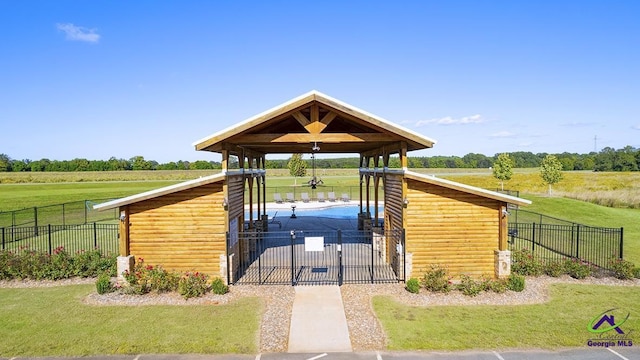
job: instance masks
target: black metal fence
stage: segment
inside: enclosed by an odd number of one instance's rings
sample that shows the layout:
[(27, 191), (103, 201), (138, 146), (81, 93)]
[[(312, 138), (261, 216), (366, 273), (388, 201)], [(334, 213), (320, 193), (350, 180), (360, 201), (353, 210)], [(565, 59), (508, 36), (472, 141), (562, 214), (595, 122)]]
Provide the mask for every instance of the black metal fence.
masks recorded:
[(386, 231), (384, 235), (369, 231), (358, 231), (339, 230), (335, 231), (247, 232), (229, 236), (229, 282), (239, 284), (271, 284), (312, 285), (325, 284), (398, 282), (404, 280), (404, 237), (402, 231)]
[(32, 225), (36, 227), (49, 224), (60, 225), (76, 225), (118, 219), (117, 209), (105, 211), (99, 211), (93, 210), (93, 205), (108, 200), (106, 199), (97, 199), (95, 200), (84, 200), (53, 205), (28, 208), (17, 210), (0, 212), (0, 227), (11, 227), (28, 225)]
[(510, 216), (509, 231), (509, 241), (511, 250), (529, 249), (534, 256), (545, 261), (560, 260), (566, 258), (578, 259), (607, 270), (610, 266), (610, 259), (623, 259), (623, 228), (614, 228), (596, 227), (579, 224), (527, 211), (518, 210), (514, 216)]
[(17, 253), (25, 251), (42, 251), (51, 254), (57, 247), (63, 247), (67, 251), (72, 253), (89, 250), (98, 249), (105, 254), (118, 254), (118, 224), (94, 223), (71, 225), (19, 226), (5, 227), (0, 228), (1, 250)]

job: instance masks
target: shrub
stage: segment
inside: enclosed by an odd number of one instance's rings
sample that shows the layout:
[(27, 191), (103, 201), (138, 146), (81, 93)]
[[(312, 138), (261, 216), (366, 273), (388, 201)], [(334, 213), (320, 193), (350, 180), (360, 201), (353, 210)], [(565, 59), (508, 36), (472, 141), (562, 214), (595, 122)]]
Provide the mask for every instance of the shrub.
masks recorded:
[(136, 263), (132, 272), (126, 271), (122, 273), (128, 284), (123, 290), (127, 293), (140, 295), (152, 292), (167, 292), (177, 290), (180, 277), (177, 273), (168, 271), (160, 266), (146, 265), (143, 258), (138, 258)]
[(419, 281), (415, 278), (410, 278), (406, 283), (405, 289), (410, 292), (418, 295), (420, 287)]
[(634, 275), (635, 278), (640, 279), (640, 267), (635, 267), (633, 271)]
[(436, 292), (441, 292), (448, 293), (451, 289), (452, 285), (448, 274), (448, 270), (444, 267), (437, 265), (431, 265), (430, 270), (426, 272), (422, 279), (422, 283), (423, 287), (429, 291)]
[(507, 289), (512, 291), (519, 292), (523, 291), (525, 287), (525, 278), (523, 275), (512, 273), (509, 277), (507, 281)]
[(624, 280), (628, 280), (634, 278), (634, 264), (628, 261), (621, 259), (614, 258), (609, 261), (609, 265), (614, 274), (616, 278)]
[(224, 282), (221, 278), (218, 277), (213, 280), (211, 284), (211, 289), (214, 294), (222, 295), (226, 294), (229, 290), (229, 288)]
[(522, 275), (531, 276), (540, 276), (543, 272), (543, 264), (540, 260), (536, 259), (530, 251), (526, 249), (518, 250), (512, 253), (512, 263), (511, 268), (512, 272)]
[(0, 279), (13, 279), (56, 280), (78, 276), (88, 277), (91, 276), (96, 276), (103, 272), (108, 272), (113, 276), (116, 271), (116, 256), (103, 256), (101, 252), (97, 250), (91, 251), (91, 260), (90, 264), (96, 264), (90, 266), (92, 271), (80, 273), (76, 270), (78, 265), (84, 262), (80, 253), (73, 255), (69, 254), (63, 247), (57, 247), (50, 256), (47, 252), (42, 251), (30, 250), (22, 247), (18, 253), (7, 251), (0, 251)]
[(587, 264), (578, 259), (568, 259), (564, 262), (564, 266), (566, 270), (567, 274), (576, 279), (583, 279), (587, 277), (591, 274), (591, 267)]
[(461, 277), (461, 282), (457, 285), (457, 289), (461, 291), (464, 295), (471, 296), (477, 296), (485, 287), (484, 281), (475, 281), (469, 276), (464, 273)]
[(204, 295), (208, 289), (207, 283), (208, 279), (208, 275), (197, 272), (188, 272), (183, 276), (181, 277), (178, 286), (178, 292), (186, 299), (194, 297), (198, 297)]
[(98, 277), (96, 281), (96, 289), (98, 294), (103, 294), (113, 292), (115, 289), (111, 282), (111, 278), (109, 274), (107, 273), (103, 273), (98, 276)]
[(567, 272), (566, 271), (563, 261), (548, 261), (544, 266), (544, 273), (547, 275), (554, 277), (559, 277)]
[(497, 280), (492, 280), (488, 281), (488, 287), (485, 289), (488, 291), (492, 291), (496, 293), (505, 293), (507, 289), (508, 285), (506, 279), (495, 279)]

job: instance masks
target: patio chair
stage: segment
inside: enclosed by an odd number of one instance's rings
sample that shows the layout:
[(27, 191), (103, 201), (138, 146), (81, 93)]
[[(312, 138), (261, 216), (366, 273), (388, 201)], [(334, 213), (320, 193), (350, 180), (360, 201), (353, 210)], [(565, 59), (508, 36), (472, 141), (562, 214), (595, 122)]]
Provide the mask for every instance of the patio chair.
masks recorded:
[(317, 194), (316, 194), (318, 202), (324, 202), (325, 200), (324, 192), (317, 192)]
[(286, 198), (288, 202), (295, 202), (294, 195), (293, 193), (286, 193)]
[(335, 202), (336, 200), (335, 192), (329, 192), (328, 195), (328, 200), (332, 202)]
[(350, 200), (349, 195), (346, 193), (342, 193), (341, 200), (345, 202), (349, 202)]
[(283, 203), (283, 200), (280, 193), (275, 193), (273, 194), (274, 200), (277, 203)]
[(276, 215), (277, 217), (278, 212), (276, 211), (272, 218), (272, 220), (267, 224), (277, 224), (279, 227), (279, 229), (282, 229), (282, 224), (281, 222), (276, 220)]
[(302, 193), (301, 194), (301, 198), (303, 202), (308, 203), (310, 200), (308, 193), (304, 192)]

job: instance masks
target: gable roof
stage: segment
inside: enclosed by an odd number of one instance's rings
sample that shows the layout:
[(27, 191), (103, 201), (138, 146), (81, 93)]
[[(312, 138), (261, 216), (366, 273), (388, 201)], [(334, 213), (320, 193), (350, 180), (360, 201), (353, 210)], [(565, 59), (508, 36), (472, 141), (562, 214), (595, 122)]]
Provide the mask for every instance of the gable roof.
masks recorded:
[(468, 193), (487, 198), (504, 202), (511, 204), (524, 206), (532, 204), (532, 201), (520, 198), (476, 187), (440, 178), (430, 175), (422, 174), (406, 170), (404, 173), (406, 178), (415, 180), (443, 187)]
[(154, 198), (173, 193), (186, 190), (197, 187), (217, 182), (224, 180), (227, 174), (224, 172), (207, 176), (156, 189), (145, 192), (114, 200), (95, 205), (93, 206), (94, 210), (99, 210), (99, 211), (111, 209)]
[(265, 154), (272, 153), (309, 153), (313, 144), (317, 143), (321, 153), (361, 153), (387, 146), (396, 147), (401, 142), (406, 142), (408, 151), (431, 148), (436, 141), (317, 91), (313, 90), (254, 116), (228, 128), (206, 137), (193, 143), (196, 150), (220, 152), (227, 146), (235, 146)]

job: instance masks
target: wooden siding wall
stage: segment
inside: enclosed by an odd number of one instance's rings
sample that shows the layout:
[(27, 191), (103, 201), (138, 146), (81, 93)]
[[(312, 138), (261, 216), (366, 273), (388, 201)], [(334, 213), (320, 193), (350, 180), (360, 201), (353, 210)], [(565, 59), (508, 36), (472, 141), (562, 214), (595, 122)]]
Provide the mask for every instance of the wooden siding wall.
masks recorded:
[(143, 258), (146, 264), (153, 265), (161, 264), (165, 269), (182, 272), (195, 270), (214, 276), (221, 276), (220, 269), (220, 256), (226, 254), (225, 247), (225, 211), (222, 205), (223, 197), (223, 183), (219, 182), (151, 199), (130, 205), (130, 252), (136, 259)]
[(495, 277), (494, 264), (494, 250), (498, 249), (499, 242), (500, 208), (502, 202), (434, 185), (407, 179), (409, 204), (407, 208), (406, 251), (412, 254), (412, 276), (419, 277), (433, 264), (447, 266), (451, 276), (457, 277), (463, 273), (476, 278), (482, 276)]
[[(244, 188), (245, 186), (244, 175), (238, 174), (240, 175), (232, 175), (228, 176), (227, 181), (228, 189), (229, 215), (229, 219), (232, 219), (236, 217), (244, 217)], [(242, 224), (243, 220), (238, 222)]]
[(391, 224), (386, 224), (385, 226), (390, 229), (403, 229), (403, 175), (385, 174), (384, 189), (384, 204), (385, 220), (391, 218)]

